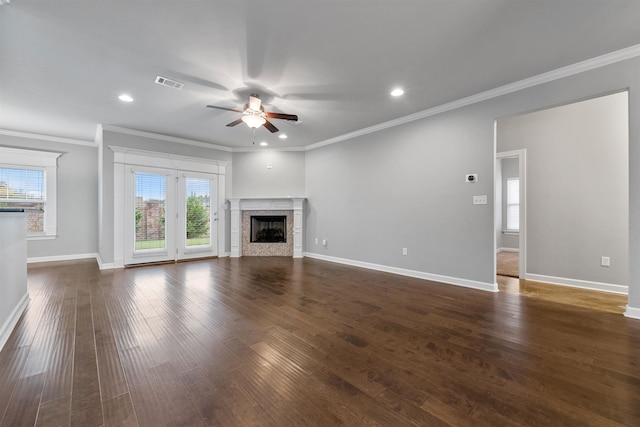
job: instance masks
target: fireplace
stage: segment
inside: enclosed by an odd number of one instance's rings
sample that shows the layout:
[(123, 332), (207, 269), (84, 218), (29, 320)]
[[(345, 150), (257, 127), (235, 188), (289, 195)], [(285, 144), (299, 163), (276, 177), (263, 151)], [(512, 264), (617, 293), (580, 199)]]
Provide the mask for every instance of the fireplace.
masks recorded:
[(260, 215), (252, 215), (250, 222), (250, 243), (286, 243), (287, 239), (286, 215), (272, 215), (268, 216)]
[[(305, 197), (287, 197), (285, 198), (229, 198), (229, 204), (231, 219), (231, 250), (229, 255), (233, 257), (250, 256), (292, 256), (296, 258), (303, 258), (304, 210)], [(279, 237), (280, 231), (264, 232), (257, 236), (261, 228), (266, 229), (281, 229), (283, 236)], [(262, 234), (268, 235), (267, 239), (273, 239), (275, 234), (279, 241), (257, 241), (263, 239)], [(280, 226), (274, 225), (273, 217), (282, 217), (277, 220), (282, 221)], [(255, 221), (251, 217), (261, 217), (267, 221)], [(267, 224), (258, 224), (263, 222)]]

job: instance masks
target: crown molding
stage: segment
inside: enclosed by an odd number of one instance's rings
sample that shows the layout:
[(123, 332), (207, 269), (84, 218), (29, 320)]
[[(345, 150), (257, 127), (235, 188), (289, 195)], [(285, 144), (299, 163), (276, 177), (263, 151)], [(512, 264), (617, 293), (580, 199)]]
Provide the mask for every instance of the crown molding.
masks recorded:
[(596, 57), (509, 84), (463, 98), (412, 114), (355, 131), (306, 146), (304, 150), (308, 151), (361, 136), (397, 126), (457, 109), (529, 88), (595, 69), (640, 56), (640, 45), (635, 45), (630, 47)]
[(18, 131), (4, 129), (0, 129), (0, 135), (4, 135), (28, 139), (62, 143), (69, 144), (79, 145), (93, 147), (97, 147), (97, 144), (91, 141), (80, 140), (76, 139), (61, 137)]
[(232, 148), (232, 152), (236, 153), (237, 152), (259, 152), (263, 151), (268, 152), (302, 152), (307, 151), (306, 147), (275, 147), (271, 148), (267, 147), (260, 148), (256, 147), (257, 148), (247, 147), (242, 147), (238, 148)]
[(194, 146), (216, 150), (230, 152), (234, 150), (229, 147), (193, 140), (156, 133), (110, 125), (101, 124), (103, 130), (124, 134), (160, 140), (170, 142)]
[[(447, 112), (546, 83), (595, 69), (640, 56), (640, 45), (636, 45), (593, 58), (486, 91), (392, 120), (381, 123), (352, 132), (302, 147), (255, 148), (251, 147), (235, 148), (156, 133), (132, 129), (111, 125), (101, 125), (103, 130), (143, 137), (227, 152), (290, 151), (309, 151), (329, 145), (401, 125)], [(22, 138), (71, 144), (93, 147), (97, 147), (96, 142), (63, 137), (52, 136), (5, 129), (0, 129), (0, 135), (12, 136)], [(7, 0), (0, 0), (0, 4), (7, 3)]]

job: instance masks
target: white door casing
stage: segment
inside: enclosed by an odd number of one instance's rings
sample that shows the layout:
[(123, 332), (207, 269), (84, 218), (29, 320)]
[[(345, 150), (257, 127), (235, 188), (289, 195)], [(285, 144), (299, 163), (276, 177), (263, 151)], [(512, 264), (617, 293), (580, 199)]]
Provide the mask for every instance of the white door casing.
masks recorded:
[[(225, 217), (224, 213), (225, 199), (225, 175), (227, 162), (145, 151), (115, 146), (109, 146), (114, 155), (114, 268), (121, 268), (130, 263), (151, 262), (151, 258), (127, 255), (127, 247), (131, 248), (131, 237), (135, 231), (135, 210), (131, 205), (133, 201), (131, 190), (127, 190), (128, 174), (132, 175), (131, 170), (163, 170), (171, 175), (174, 184), (171, 196), (173, 203), (171, 216), (174, 223), (172, 234), (172, 248), (167, 250), (167, 260), (196, 257), (213, 256), (225, 253), (224, 244)], [(211, 215), (218, 220), (211, 222), (211, 244), (209, 248), (193, 248), (180, 250), (179, 233), (176, 238), (177, 225), (181, 220), (177, 201), (180, 178), (185, 176), (208, 177), (211, 183)]]
[[(519, 171), (520, 203), (519, 232), (519, 278), (524, 279), (526, 274), (526, 254), (527, 230), (526, 191), (527, 187), (526, 182), (526, 149), (516, 150), (496, 153), (496, 161), (509, 158), (518, 158)], [(494, 257), (494, 268), (495, 270), (496, 261)], [(494, 192), (496, 184), (494, 181)], [(496, 247), (496, 243), (494, 240), (494, 247)]]

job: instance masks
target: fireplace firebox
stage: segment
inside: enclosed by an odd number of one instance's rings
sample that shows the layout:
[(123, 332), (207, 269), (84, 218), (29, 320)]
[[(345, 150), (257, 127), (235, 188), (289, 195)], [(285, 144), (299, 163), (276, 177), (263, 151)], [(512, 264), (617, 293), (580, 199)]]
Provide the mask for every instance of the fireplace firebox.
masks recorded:
[(286, 227), (286, 216), (251, 216), (250, 243), (286, 243), (287, 228)]

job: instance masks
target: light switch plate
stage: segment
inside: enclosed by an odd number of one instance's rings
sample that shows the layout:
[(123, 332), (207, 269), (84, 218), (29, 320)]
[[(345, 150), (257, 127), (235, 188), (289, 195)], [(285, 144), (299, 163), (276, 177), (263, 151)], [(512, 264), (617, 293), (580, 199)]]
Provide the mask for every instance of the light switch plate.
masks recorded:
[(487, 204), (487, 195), (480, 195), (476, 196), (473, 196), (473, 204), (476, 205)]

